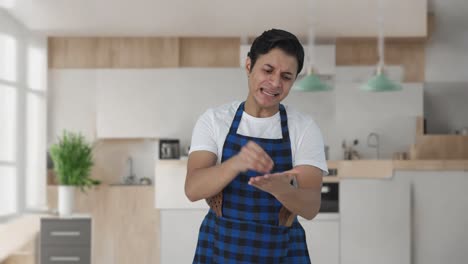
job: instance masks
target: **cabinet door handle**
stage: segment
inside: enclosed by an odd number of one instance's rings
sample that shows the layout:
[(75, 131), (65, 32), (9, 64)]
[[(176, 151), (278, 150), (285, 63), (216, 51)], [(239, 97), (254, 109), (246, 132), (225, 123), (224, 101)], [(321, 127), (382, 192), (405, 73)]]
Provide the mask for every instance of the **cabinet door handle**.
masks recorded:
[(53, 231), (49, 233), (52, 235), (50, 236), (80, 236), (80, 232), (78, 231)]
[(80, 261), (80, 257), (70, 256), (51, 256), (50, 259), (50, 261), (57, 262), (78, 262)]

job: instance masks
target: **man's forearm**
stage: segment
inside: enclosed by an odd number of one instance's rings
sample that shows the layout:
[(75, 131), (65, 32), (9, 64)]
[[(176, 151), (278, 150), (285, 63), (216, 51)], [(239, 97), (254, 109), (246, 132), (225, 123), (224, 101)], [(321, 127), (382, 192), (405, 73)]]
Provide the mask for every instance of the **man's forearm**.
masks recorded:
[(195, 170), (191, 171), (187, 178), (185, 186), (185, 191), (186, 195), (190, 201), (197, 201), (201, 199), (205, 199), (211, 197), (215, 195), (224, 189), (239, 173), (232, 164), (232, 158), (222, 163), (208, 168), (193, 169)]
[(320, 208), (321, 200), (321, 192), (310, 189), (298, 188), (294, 188), (292, 185), (291, 188), (286, 191), (276, 195), (275, 196), (288, 210), (309, 220), (313, 219), (318, 213)]

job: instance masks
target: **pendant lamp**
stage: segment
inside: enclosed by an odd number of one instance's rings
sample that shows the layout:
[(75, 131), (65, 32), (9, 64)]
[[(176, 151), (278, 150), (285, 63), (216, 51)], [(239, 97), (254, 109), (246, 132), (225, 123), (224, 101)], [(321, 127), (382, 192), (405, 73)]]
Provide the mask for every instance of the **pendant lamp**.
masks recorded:
[(314, 73), (312, 68), (308, 68), (307, 73), (308, 74), (294, 85), (293, 90), (298, 91), (312, 92), (317, 91), (326, 91), (331, 90), (331, 86), (330, 86), (321, 80), (319, 76)]
[(321, 80), (316, 71), (313, 65), (315, 58), (315, 53), (314, 47), (315, 43), (314, 26), (314, 13), (315, 9), (314, 0), (309, 0), (310, 5), (311, 9), (310, 16), (311, 16), (310, 23), (308, 29), (308, 52), (306, 58), (307, 69), (307, 73), (305, 77), (295, 83), (292, 89), (295, 91), (311, 92), (322, 91), (326, 91), (331, 90), (331, 86)]
[(402, 90), (402, 86), (399, 84), (391, 80), (385, 75), (384, 68), (384, 50), (383, 17), (383, 10), (384, 12), (383, 1), (385, 0), (379, 0), (378, 5), (379, 3), (379, 10), (378, 23), (379, 27), (378, 46), (378, 50), (379, 60), (376, 73), (369, 81), (361, 86), (361, 90), (375, 92), (395, 91)]

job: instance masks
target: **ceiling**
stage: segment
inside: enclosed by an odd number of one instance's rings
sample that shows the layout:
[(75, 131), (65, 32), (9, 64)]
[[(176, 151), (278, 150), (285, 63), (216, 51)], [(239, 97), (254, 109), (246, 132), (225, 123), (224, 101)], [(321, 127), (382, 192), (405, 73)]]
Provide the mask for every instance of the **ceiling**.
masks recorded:
[[(233, 0), (229, 1), (217, 0), (54, 0), (0, 0), (0, 5), (4, 6), (11, 14), (32, 30), (43, 32), (50, 35), (149, 36), (232, 36), (239, 37), (254, 36), (269, 28), (282, 28), (299, 35), (306, 35), (313, 18), (317, 37), (375, 37), (377, 33), (377, 0)], [(399, 37), (426, 37), (427, 0), (385, 0), (385, 35)]]

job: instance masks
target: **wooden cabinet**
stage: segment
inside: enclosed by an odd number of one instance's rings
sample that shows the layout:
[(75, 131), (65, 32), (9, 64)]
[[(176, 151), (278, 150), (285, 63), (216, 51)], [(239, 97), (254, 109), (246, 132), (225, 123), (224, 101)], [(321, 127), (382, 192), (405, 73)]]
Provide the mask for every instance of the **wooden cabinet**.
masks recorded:
[[(77, 213), (89, 215), (92, 217), (92, 264), (132, 264), (134, 263), (149, 264), (158, 263), (160, 246), (159, 241), (159, 212), (154, 209), (154, 186), (107, 186), (103, 184), (100, 186), (89, 190), (85, 193), (76, 190), (74, 208)], [(57, 187), (53, 186), (48, 186), (48, 202), (49, 208), (57, 208), (58, 194)], [(74, 262), (64, 262), (69, 264)]]
[(237, 67), (240, 47), (240, 39), (235, 37), (216, 38), (202, 37), (50, 37), (48, 40), (49, 68), (61, 69), (70, 68), (141, 68), (204, 67)]
[(68, 263), (87, 264), (91, 264), (91, 218), (86, 217), (84, 218), (41, 218), (41, 225), (40, 248), (40, 256), (41, 264), (51, 264)]

